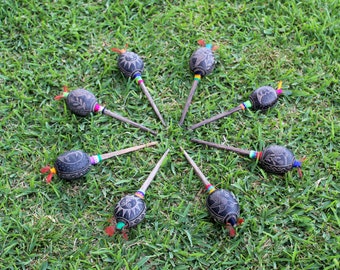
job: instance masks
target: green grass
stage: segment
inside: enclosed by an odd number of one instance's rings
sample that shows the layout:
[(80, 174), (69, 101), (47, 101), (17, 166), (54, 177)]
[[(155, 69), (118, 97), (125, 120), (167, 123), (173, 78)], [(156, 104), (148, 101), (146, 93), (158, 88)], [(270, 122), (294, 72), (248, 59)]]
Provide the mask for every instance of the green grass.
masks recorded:
[[(0, 269), (340, 269), (340, 204), (339, 41), (339, 1), (333, 1), (178, 1), (45, 1), (4, 1), (0, 6), (0, 188)], [(279, 80), (283, 80), (283, 89), (293, 91), (293, 95), (280, 97), (278, 104), (266, 113), (241, 112), (193, 131), (188, 131), (177, 125), (193, 80), (188, 61), (200, 38), (220, 46), (216, 54), (217, 65), (212, 74), (202, 78), (185, 121), (186, 127), (246, 101), (252, 91), (263, 85), (275, 86)], [(81, 149), (90, 154), (102, 153), (148, 142), (158, 140), (158, 146), (108, 160), (93, 167), (86, 177), (70, 183), (54, 177), (52, 184), (46, 184), (39, 170), (47, 164), (52, 164), (57, 156), (66, 150)], [(118, 235), (107, 237), (103, 231), (112, 215), (115, 203), (123, 196), (137, 190), (167, 148), (172, 150), (146, 194), (148, 210), (145, 220), (137, 227), (130, 230), (128, 242)], [(295, 170), (281, 176), (267, 174), (252, 161), (232, 153), (204, 147), (190, 142), (191, 137), (257, 150), (274, 143), (290, 147), (298, 159), (306, 156), (301, 180)], [(224, 226), (212, 222), (205, 207), (206, 195), (200, 182), (180, 151), (180, 146), (186, 149), (215, 186), (233, 191), (239, 199), (244, 224), (237, 228), (237, 237), (231, 240)], [(72, 90), (81, 87), (92, 91), (107, 108), (160, 132), (156, 137), (100, 114), (84, 118), (70, 114), (64, 102), (53, 100), (62, 90), (64, 84)], [(143, 78), (168, 125), (163, 128), (139, 87), (120, 73), (116, 63), (118, 55), (110, 51), (111, 47), (123, 48), (126, 43), (145, 60)]]

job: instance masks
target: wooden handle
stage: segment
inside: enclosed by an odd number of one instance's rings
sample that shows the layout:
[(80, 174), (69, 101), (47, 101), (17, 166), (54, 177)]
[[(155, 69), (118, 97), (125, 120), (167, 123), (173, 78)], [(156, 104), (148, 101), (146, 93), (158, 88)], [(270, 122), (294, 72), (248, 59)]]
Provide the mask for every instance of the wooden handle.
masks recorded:
[(101, 156), (102, 160), (104, 160), (112, 157), (121, 155), (135, 151), (139, 150), (143, 148), (153, 146), (159, 143), (155, 142), (151, 142), (149, 143), (140, 145), (131, 147), (124, 149), (118, 150), (110, 153), (102, 154)]
[(153, 170), (151, 172), (146, 180), (143, 184), (141, 188), (139, 190), (145, 193), (151, 182), (153, 180), (157, 173), (159, 169), (167, 155), (170, 149), (167, 149), (166, 151), (161, 158), (157, 163)]
[(150, 129), (142, 125), (132, 121), (127, 118), (120, 115), (116, 113), (110, 111), (106, 109), (103, 112), (103, 114), (110, 116), (116, 119), (129, 124), (133, 126), (141, 129), (142, 130), (149, 132), (154, 135), (157, 135), (157, 132)]
[(183, 148), (181, 146), (181, 149), (183, 152), (188, 162), (190, 163), (198, 177), (200, 178), (202, 182), (205, 186), (210, 185), (211, 185), (210, 183), (200, 169), (193, 160)]
[(194, 94), (198, 85), (199, 81), (198, 80), (194, 80), (193, 84), (188, 97), (187, 100), (187, 101), (183, 110), (181, 118), (179, 122), (180, 127), (182, 125), (184, 121), (190, 105)]
[(249, 156), (250, 152), (249, 150), (245, 150), (243, 149), (237, 148), (230, 146), (223, 145), (210, 142), (197, 139), (192, 138), (191, 141), (194, 142), (205, 145), (216, 148), (225, 150), (234, 152), (245, 156)]
[(140, 86), (143, 92), (146, 96), (154, 111), (159, 119), (163, 125), (164, 126), (166, 126), (166, 124), (164, 120), (155, 103), (148, 90), (144, 84), (145, 83), (140, 83)]
[(223, 112), (212, 117), (208, 119), (206, 119), (188, 128), (188, 129), (193, 130), (199, 127), (217, 120), (225, 117), (229, 115), (242, 109), (241, 105), (236, 107), (228, 111)]

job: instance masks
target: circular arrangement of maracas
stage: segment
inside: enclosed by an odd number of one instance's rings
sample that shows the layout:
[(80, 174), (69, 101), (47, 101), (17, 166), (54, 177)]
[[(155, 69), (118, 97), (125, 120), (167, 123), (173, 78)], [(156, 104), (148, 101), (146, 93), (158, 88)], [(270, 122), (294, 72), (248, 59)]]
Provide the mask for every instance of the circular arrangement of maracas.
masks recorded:
[(122, 73), (126, 76), (136, 80), (136, 81), (140, 86), (143, 92), (146, 96), (152, 107), (157, 116), (163, 125), (166, 126), (165, 122), (154, 101), (145, 85), (141, 75), (144, 68), (144, 64), (143, 60), (139, 56), (139, 55), (133, 52), (128, 51), (125, 49), (112, 48), (112, 51), (119, 53), (118, 62), (118, 66)]
[(194, 75), (194, 81), (181, 116), (179, 123), (179, 125), (182, 125), (184, 121), (190, 105), (195, 92), (199, 82), (203, 76), (210, 74), (213, 70), (215, 66), (215, 60), (213, 52), (217, 49), (217, 46), (213, 46), (212, 44), (206, 44), (203, 40), (199, 40), (198, 43), (202, 47), (196, 50), (192, 55), (189, 62), (190, 68)]
[(163, 155), (149, 175), (148, 177), (139, 190), (133, 195), (127, 195), (120, 200), (115, 207), (114, 212), (114, 216), (112, 219), (113, 224), (105, 228), (106, 235), (112, 236), (116, 230), (122, 231), (123, 237), (127, 240), (127, 230), (132, 227), (137, 226), (144, 219), (146, 212), (146, 205), (144, 199), (145, 193), (151, 182), (155, 177), (157, 173), (168, 153), (169, 148)]
[(300, 177), (302, 177), (302, 173), (301, 169), (302, 161), (298, 161), (290, 150), (285, 147), (276, 145), (272, 145), (267, 147), (262, 151), (246, 150), (229, 146), (214, 143), (196, 139), (191, 139), (191, 141), (201, 144), (216, 148), (234, 152), (258, 160), (260, 166), (267, 172), (277, 174), (283, 174), (297, 167)]
[(73, 180), (81, 177), (85, 175), (89, 171), (91, 166), (98, 163), (103, 160), (131, 152), (139, 150), (146, 147), (157, 145), (157, 141), (149, 143), (124, 149), (115, 151), (110, 153), (94, 155), (95, 156), (90, 156), (81, 150), (76, 150), (68, 151), (57, 157), (53, 167), (47, 166), (41, 169), (41, 173), (49, 173), (46, 180), (47, 183), (50, 183), (54, 174), (56, 174), (62, 179), (69, 180)]
[(234, 194), (227, 190), (221, 189), (217, 189), (210, 183), (196, 164), (193, 160), (183, 148), (181, 148), (188, 162), (190, 163), (198, 177), (200, 178), (206, 189), (209, 195), (208, 195), (206, 203), (208, 211), (215, 221), (226, 225), (226, 229), (227, 228), (231, 237), (234, 237), (236, 234), (234, 227), (241, 224), (244, 220), (241, 218), (239, 218), (240, 214), (240, 208), (237, 200)]
[[(220, 119), (240, 110), (244, 110), (250, 108), (255, 111), (258, 110), (265, 111), (276, 104), (279, 96), (283, 93), (281, 80), (278, 85), (278, 89), (276, 90), (269, 86), (264, 86), (257, 89), (253, 92), (251, 94), (248, 101), (242, 103), (238, 106), (230, 110), (216, 115), (208, 119), (202, 121), (196, 124), (195, 124), (188, 128), (189, 129), (193, 130), (204, 125)], [(289, 93), (287, 90), (285, 93)]]
[(55, 100), (60, 100), (58, 99), (66, 98), (66, 103), (68, 108), (75, 114), (81, 116), (86, 116), (93, 112), (97, 113), (98, 112), (102, 112), (102, 114), (107, 115), (138, 128), (144, 131), (150, 132), (150, 133), (155, 135), (158, 133), (142, 125), (132, 121), (127, 118), (109, 110), (102, 106), (97, 103), (97, 99), (92, 93), (87, 90), (83, 89), (77, 89), (69, 92), (65, 86), (62, 95), (55, 96)]

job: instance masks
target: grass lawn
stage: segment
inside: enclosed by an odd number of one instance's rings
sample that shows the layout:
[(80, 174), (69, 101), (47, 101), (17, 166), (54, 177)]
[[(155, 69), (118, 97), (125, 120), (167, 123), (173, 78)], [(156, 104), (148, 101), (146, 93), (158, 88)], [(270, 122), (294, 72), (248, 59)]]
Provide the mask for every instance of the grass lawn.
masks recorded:
[[(339, 85), (340, 3), (334, 0), (276, 1), (143, 1), (53, 1), (3, 0), (0, 8), (0, 269), (339, 269), (340, 259), (340, 90)], [(81, 149), (91, 155), (113, 151), (157, 140), (159, 145), (104, 161), (93, 167), (85, 177), (71, 182), (54, 177), (50, 185), (39, 170), (47, 164), (53, 164), (57, 156), (70, 149)], [(130, 232), (127, 241), (119, 233), (111, 237), (105, 235), (104, 230), (113, 214), (114, 206), (124, 195), (136, 192), (167, 148), (171, 151), (147, 192), (145, 199), (148, 209), (145, 220)], [(207, 195), (202, 184), (181, 152), (180, 147), (184, 148), (216, 187), (230, 190), (237, 196), (245, 222), (238, 227), (236, 238), (229, 238), (227, 229), (210, 218), (205, 205)], [(271, 144), (283, 145), (292, 150), (298, 160), (306, 157), (302, 167), (303, 177), (295, 169), (282, 176), (265, 173), (254, 161), (236, 154), (195, 144), (189, 138), (195, 138), (252, 150), (260, 150)], [(54, 101), (54, 96), (61, 94), (64, 84), (71, 89), (84, 88), (94, 93), (100, 103), (109, 109), (157, 131), (157, 137), (99, 113), (79, 118), (67, 109), (65, 101)], [(234, 107), (247, 100), (252, 91), (267, 84), (275, 88), (281, 79), (285, 90), (292, 91), (292, 95), (281, 96), (276, 106), (264, 113), (249, 111), (241, 112), (191, 131), (184, 128)], [(199, 38), (217, 45), (215, 70), (199, 83), (183, 127), (177, 125), (193, 81), (193, 75), (189, 68), (190, 55), (198, 48)], [(111, 51), (111, 47), (124, 48), (125, 44), (141, 56), (145, 64), (143, 79), (168, 126), (163, 127), (136, 82), (123, 76), (117, 66), (118, 54)]]

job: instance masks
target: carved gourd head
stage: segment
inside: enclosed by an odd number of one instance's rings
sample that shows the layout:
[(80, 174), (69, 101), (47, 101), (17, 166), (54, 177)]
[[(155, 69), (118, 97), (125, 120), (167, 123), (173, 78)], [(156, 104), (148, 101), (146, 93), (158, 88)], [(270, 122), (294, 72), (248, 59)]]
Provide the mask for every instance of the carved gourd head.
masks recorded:
[(210, 48), (204, 47), (200, 47), (202, 48), (197, 49), (191, 56), (189, 63), (191, 71), (195, 74), (197, 74), (203, 76), (210, 74), (213, 70), (215, 66), (215, 59), (213, 53), (213, 52)]
[[(135, 195), (128, 195), (124, 197), (117, 203), (117, 204), (114, 210), (114, 216), (116, 220), (118, 229), (122, 229), (124, 227), (130, 228), (135, 226), (139, 224), (144, 218), (146, 213), (146, 206), (145, 201), (141, 198)], [(124, 224), (124, 226), (121, 225)]]
[(79, 89), (69, 92), (66, 98), (66, 102), (68, 109), (72, 111), (75, 114), (81, 116), (86, 116), (95, 111), (95, 108), (97, 104), (97, 100), (95, 96), (90, 92), (84, 89)]
[[(232, 192), (222, 189), (217, 189), (208, 195), (206, 203), (209, 212), (213, 219), (217, 222), (233, 227), (241, 223), (239, 218), (240, 212), (240, 208), (237, 200), (235, 196)], [(234, 236), (234, 230), (230, 230), (232, 228), (229, 228), (230, 232), (231, 236)]]
[(264, 111), (271, 107), (275, 105), (278, 99), (278, 97), (277, 90), (269, 86), (264, 86), (257, 89), (253, 92), (252, 93), (249, 98), (250, 101), (252, 106), (251, 106), (253, 110), (260, 110)]
[(294, 154), (290, 150), (285, 147), (276, 145), (271, 145), (263, 150), (261, 156), (259, 160), (259, 165), (267, 172), (279, 174), (283, 174), (291, 170), (295, 167), (300, 171), (301, 166), (301, 162), (296, 160)]
[(57, 175), (61, 178), (67, 180), (73, 180), (79, 178), (83, 176), (89, 171), (91, 166), (90, 157), (84, 152), (80, 150), (73, 150), (64, 153), (57, 158), (54, 164), (54, 167), (56, 170)]
[(136, 76), (140, 76), (143, 71), (144, 67), (144, 63), (142, 59), (140, 58), (138, 54), (126, 50), (127, 46), (125, 49), (112, 48), (112, 51), (119, 53), (118, 62), (118, 66), (122, 73), (127, 77), (135, 78)]

